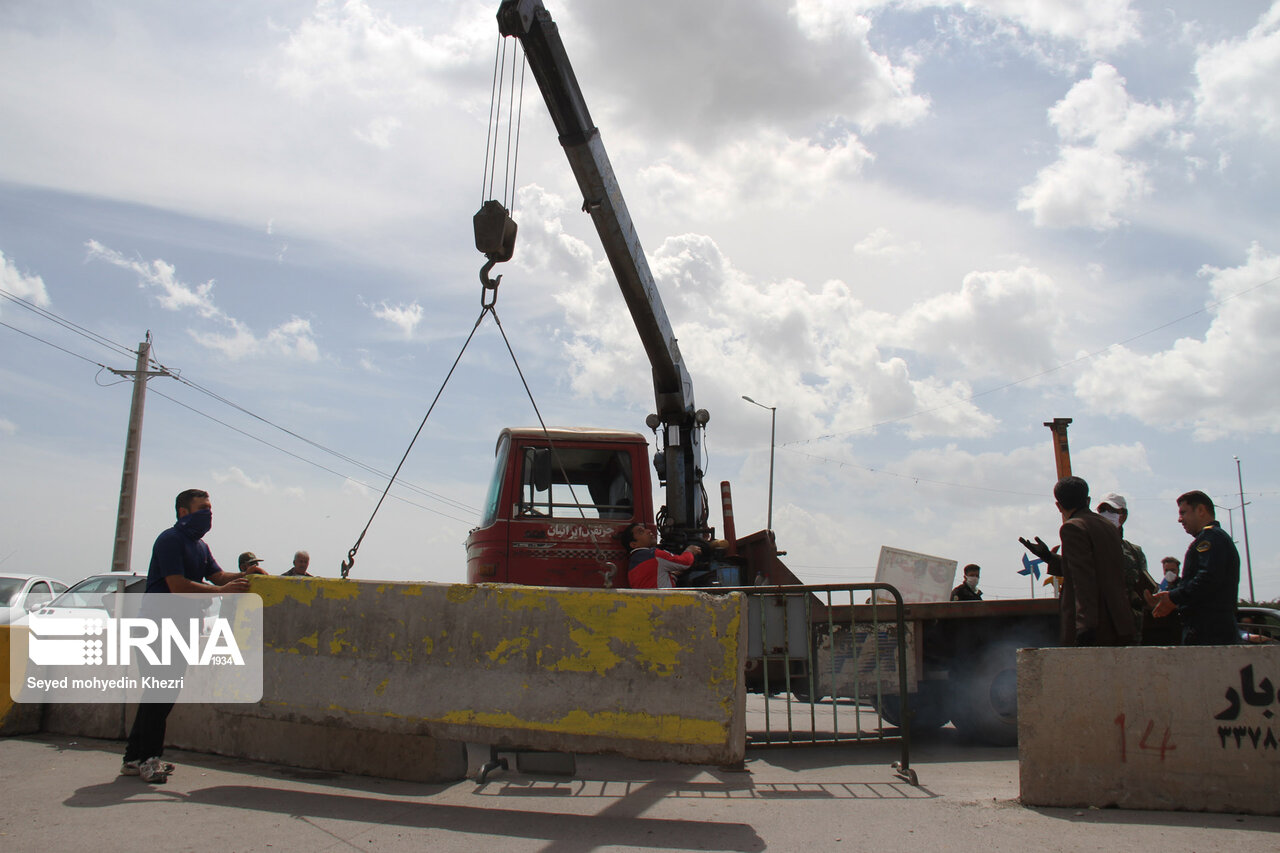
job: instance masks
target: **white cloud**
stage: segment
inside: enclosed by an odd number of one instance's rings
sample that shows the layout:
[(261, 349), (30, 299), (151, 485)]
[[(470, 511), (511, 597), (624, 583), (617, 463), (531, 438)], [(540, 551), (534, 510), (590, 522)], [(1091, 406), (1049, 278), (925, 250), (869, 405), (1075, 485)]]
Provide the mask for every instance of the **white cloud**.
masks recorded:
[[(993, 427), (996, 421), (966, 400), (972, 391), (966, 382), (915, 376), (905, 357), (883, 355), (878, 348), (895, 319), (865, 307), (840, 280), (814, 285), (794, 280), (759, 283), (735, 268), (710, 237), (690, 234), (668, 238), (649, 258), (669, 316), (676, 318), (674, 331), (697, 388), (698, 403), (714, 411), (735, 405), (743, 392), (787, 411), (792, 436), (844, 432), (922, 412), (907, 423), (912, 434), (982, 435)], [(639, 401), (635, 377), (649, 375), (647, 359), (605, 262), (593, 262), (578, 243), (529, 215), (535, 205), (525, 205), (525, 258), (534, 257), (540, 272), (557, 278), (556, 297), (568, 324), (563, 347), (571, 363), (570, 380), (576, 393), (595, 398), (628, 397)], [(552, 198), (543, 194), (538, 201), (545, 211)]]
[(230, 334), (192, 329), (188, 332), (196, 342), (220, 352), (232, 360), (264, 354), (277, 355), (309, 362), (318, 361), (319, 351), (313, 337), (310, 321), (295, 317), (272, 329), (261, 339), (244, 323), (221, 310), (213, 301), (214, 280), (193, 287), (181, 281), (174, 266), (161, 259), (146, 262), (129, 258), (95, 240), (86, 243), (89, 260), (99, 260), (134, 273), (139, 277), (139, 287), (152, 290), (162, 307), (175, 312), (193, 310), (202, 318), (230, 328)]
[(102, 260), (114, 266), (134, 272), (139, 278), (139, 287), (152, 288), (158, 292), (157, 299), (163, 308), (173, 311), (193, 309), (206, 319), (225, 319), (225, 314), (213, 304), (214, 280), (209, 280), (193, 288), (177, 279), (175, 266), (159, 259), (149, 262), (127, 258), (119, 252), (103, 245), (96, 240), (86, 242), (89, 260)]
[(454, 31), (430, 36), (421, 27), (400, 24), (362, 0), (318, 0), (314, 14), (295, 29), (282, 46), (280, 63), (273, 69), (278, 85), (303, 100), (347, 92), (366, 102), (401, 102), (438, 99), (444, 93), (438, 82), (440, 71), (471, 61), (472, 42)]
[(1089, 79), (1077, 82), (1062, 100), (1049, 110), (1049, 117), (1063, 143), (1057, 161), (1041, 169), (1032, 183), (1022, 189), (1017, 209), (1030, 212), (1037, 227), (1085, 227), (1107, 231), (1123, 223), (1120, 213), (1149, 194), (1148, 165), (1123, 153), (1162, 134), (1174, 124), (1178, 116), (1171, 105), (1155, 106), (1134, 101), (1127, 92), (1125, 81), (1110, 64), (1096, 63)]
[(1068, 146), (1061, 149), (1058, 160), (1040, 171), (1031, 185), (1023, 188), (1017, 207), (1021, 211), (1031, 211), (1036, 226), (1061, 228), (1086, 227), (1101, 231), (1115, 228), (1123, 223), (1117, 212), (1148, 193), (1147, 167), (1142, 164), (1134, 162), (1113, 151)]
[(402, 123), (398, 118), (387, 116), (380, 116), (370, 121), (365, 129), (354, 131), (357, 138), (377, 148), (385, 150), (391, 148), (391, 138), (395, 131), (401, 127)]
[(1209, 314), (1212, 319), (1203, 338), (1182, 337), (1165, 351), (1143, 356), (1121, 345), (1091, 362), (1075, 386), (1076, 393), (1092, 407), (1106, 414), (1131, 416), (1148, 425), (1164, 429), (1192, 428), (1198, 440), (1209, 440), (1234, 433), (1255, 432), (1280, 433), (1280, 400), (1275, 393), (1275, 364), (1280, 361), (1280, 282), (1280, 257), (1254, 243), (1243, 266), (1228, 269), (1204, 268), (1201, 273), (1210, 280)]
[(1280, 133), (1280, 55), (1280, 1), (1266, 11), (1244, 39), (1225, 41), (1203, 48), (1195, 66), (1198, 85), (1195, 93), (1197, 120), (1208, 124), (1221, 125), (1240, 132), (1250, 129), (1269, 136)]
[(789, 8), (772, 0), (742, 0), (727, 7), (720, 4), (654, 0), (639, 5), (574, 1), (561, 4), (555, 9), (580, 78), (592, 80), (591, 90), (609, 92), (611, 101), (593, 104), (593, 113), (609, 112), (609, 128), (620, 122), (644, 126), (646, 132), (674, 139), (705, 155), (746, 131), (749, 135), (759, 126), (798, 139), (812, 138), (833, 122), (868, 130), (880, 125), (912, 124), (928, 113), (928, 99), (914, 92), (914, 71), (908, 61), (896, 61), (870, 47), (868, 18), (802, 2)]
[(40, 307), (47, 307), (50, 303), (50, 299), (44, 283), (40, 275), (33, 276), (22, 273), (13, 262), (0, 251), (0, 287), (12, 294), (28, 301)]
[(891, 260), (899, 258), (905, 255), (919, 255), (922, 251), (922, 245), (917, 241), (899, 242), (889, 229), (880, 226), (854, 245), (855, 254), (878, 258)]
[(887, 339), (937, 357), (943, 366), (939, 372), (966, 375), (996, 375), (1012, 378), (1052, 366), (1060, 361), (1053, 344), (1064, 327), (1058, 299), (1058, 288), (1047, 274), (1033, 268), (1022, 267), (1012, 270), (973, 272), (964, 277), (960, 290), (937, 295), (912, 305)]
[(213, 472), (212, 476), (215, 482), (221, 485), (230, 483), (262, 494), (271, 494), (274, 490), (270, 477), (264, 477), (256, 481), (251, 478), (240, 468), (232, 465), (226, 472)]
[(9, 420), (8, 419), (0, 418), (0, 434), (11, 436), (15, 435), (18, 429), (16, 424)]
[(970, 14), (998, 22), (1006, 22), (1019, 28), (1031, 37), (1046, 37), (1080, 43), (1090, 53), (1104, 54), (1139, 38), (1139, 16), (1126, 0), (795, 0), (797, 16), (806, 21), (829, 26), (867, 12), (894, 7), (918, 10), (959, 8)]
[(743, 207), (789, 207), (809, 205), (847, 186), (874, 157), (855, 136), (849, 135), (828, 146), (810, 140), (787, 137), (775, 131), (763, 129), (750, 137), (735, 139), (705, 157), (690, 146), (672, 145), (667, 155), (639, 171), (639, 187), (665, 207), (697, 216), (729, 214)]
[(424, 317), (424, 309), (417, 301), (407, 304), (391, 305), (384, 301), (374, 305), (369, 306), (374, 317), (386, 321), (399, 330), (400, 334), (406, 339), (411, 339), (414, 331)]

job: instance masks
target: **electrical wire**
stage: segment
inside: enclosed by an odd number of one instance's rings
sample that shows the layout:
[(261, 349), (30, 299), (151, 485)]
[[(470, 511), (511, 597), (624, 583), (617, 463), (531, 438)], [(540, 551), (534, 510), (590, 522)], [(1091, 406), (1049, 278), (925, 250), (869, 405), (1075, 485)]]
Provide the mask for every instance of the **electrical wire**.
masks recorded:
[[(179, 400), (152, 387), (150, 393), (163, 398), (183, 408), (248, 438), (316, 468), (372, 490), (377, 489), (372, 485), (361, 481), (270, 442)], [(458, 518), (430, 507), (409, 500), (397, 495), (391, 495), (392, 498), (401, 502), (463, 524), (472, 524), (470, 520)]]
[(128, 347), (90, 330), (7, 290), (0, 288), (0, 296), (68, 330), (104, 347), (123, 355), (136, 357), (137, 352)]
[[(180, 370), (169, 368), (152, 357), (148, 362), (181, 383), (262, 423), (379, 478), (388, 479), (387, 474), (354, 458), (336, 451), (271, 421), (229, 399), (182, 376)], [(133, 380), (124, 377), (116, 382), (102, 383), (97, 378), (102, 372), (111, 368), (32, 333), (0, 320), (0, 325), (99, 368), (94, 380), (99, 387), (110, 387)], [(232, 430), (252, 438), (287, 455), (335, 474), (339, 473), (237, 428), (152, 388), (152, 392)], [(406, 481), (400, 481), (401, 487), (463, 512), (477, 515), (478, 509)], [(100, 343), (109, 340), (86, 328), (54, 316), (45, 318), (65, 327), (69, 325), (81, 330), (82, 336)], [(422, 508), (457, 521), (463, 520), (427, 507)], [(124, 354), (136, 357), (137, 353), (124, 347)], [(407, 501), (416, 507), (421, 505)]]

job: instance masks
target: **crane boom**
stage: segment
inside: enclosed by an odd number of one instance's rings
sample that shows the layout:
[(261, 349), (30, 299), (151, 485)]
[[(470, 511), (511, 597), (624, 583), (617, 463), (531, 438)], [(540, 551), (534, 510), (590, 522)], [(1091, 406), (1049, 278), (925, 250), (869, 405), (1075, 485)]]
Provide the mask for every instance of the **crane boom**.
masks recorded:
[(707, 412), (695, 410), (692, 383), (617, 180), (560, 38), (557, 27), (541, 0), (503, 0), (497, 15), (501, 34), (519, 39), (559, 135), (559, 139), (584, 198), (583, 209), (590, 214), (652, 368), (657, 420), (650, 419), (650, 428), (662, 427), (664, 469), (659, 466), (659, 477), (666, 480), (666, 512), (663, 535), (680, 540), (696, 539), (705, 527), (706, 515), (700, 468), (701, 430), (707, 420)]

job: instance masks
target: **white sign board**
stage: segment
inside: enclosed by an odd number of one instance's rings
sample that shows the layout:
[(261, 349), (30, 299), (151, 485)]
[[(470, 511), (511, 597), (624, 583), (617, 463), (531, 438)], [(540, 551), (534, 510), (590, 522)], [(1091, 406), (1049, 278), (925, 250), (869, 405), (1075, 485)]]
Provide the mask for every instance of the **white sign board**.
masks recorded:
[(925, 602), (948, 601), (953, 587), (958, 562), (953, 560), (882, 546), (879, 557), (875, 580), (892, 585), (900, 591), (904, 602)]

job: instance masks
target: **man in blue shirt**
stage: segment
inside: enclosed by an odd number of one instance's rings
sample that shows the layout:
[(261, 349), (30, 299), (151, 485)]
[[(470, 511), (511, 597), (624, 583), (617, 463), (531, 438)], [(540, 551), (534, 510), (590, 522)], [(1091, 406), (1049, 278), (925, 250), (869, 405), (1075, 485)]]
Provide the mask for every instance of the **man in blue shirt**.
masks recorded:
[[(211, 527), (211, 501), (206, 491), (190, 489), (180, 493), (175, 500), (177, 523), (159, 535), (154, 543), (146, 590), (148, 594), (192, 593), (200, 594), (247, 593), (249, 585), (246, 575), (251, 573), (266, 574), (257, 566), (250, 567), (244, 572), (226, 573), (217, 563), (203, 537)], [(164, 783), (174, 767), (160, 760), (163, 752), (167, 718), (174, 701), (144, 701), (139, 704), (128, 740), (121, 775), (139, 775), (147, 782)]]

